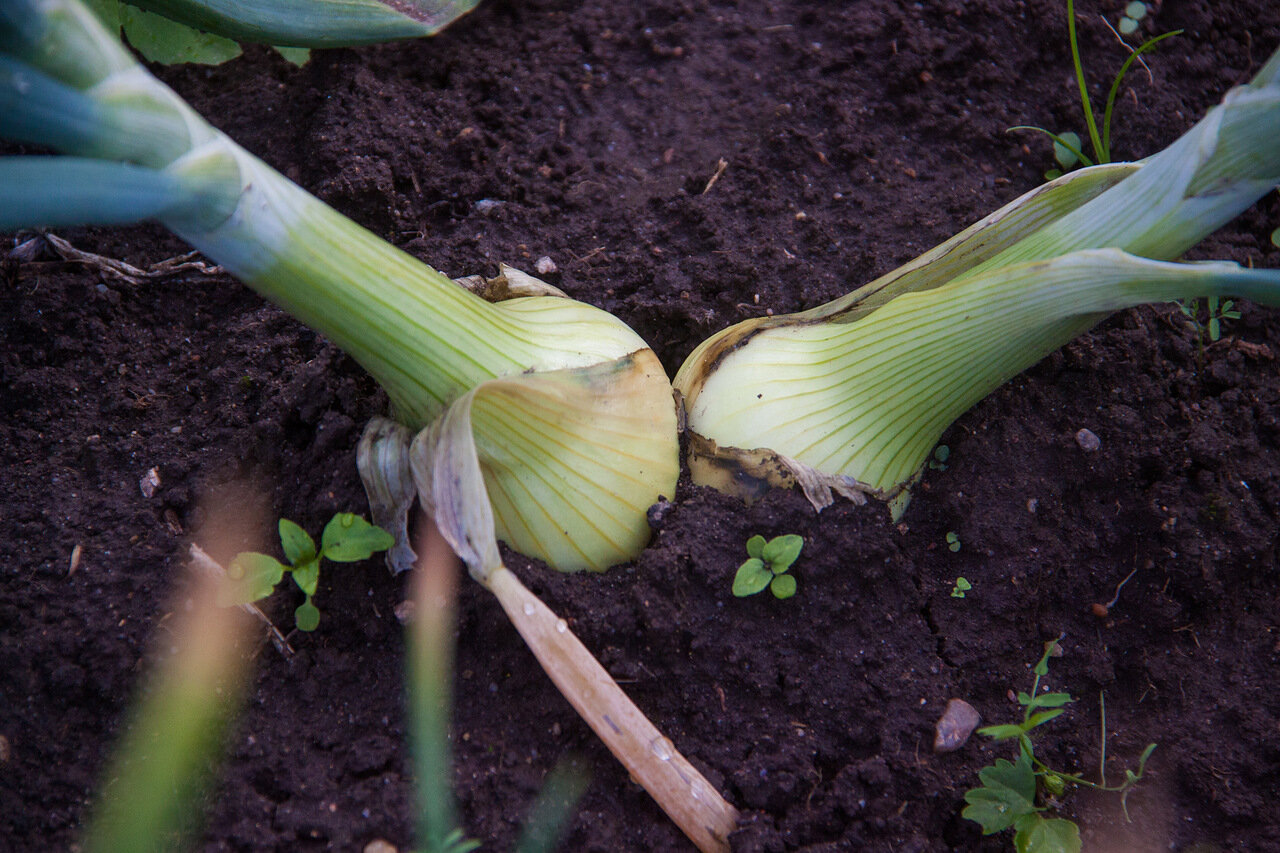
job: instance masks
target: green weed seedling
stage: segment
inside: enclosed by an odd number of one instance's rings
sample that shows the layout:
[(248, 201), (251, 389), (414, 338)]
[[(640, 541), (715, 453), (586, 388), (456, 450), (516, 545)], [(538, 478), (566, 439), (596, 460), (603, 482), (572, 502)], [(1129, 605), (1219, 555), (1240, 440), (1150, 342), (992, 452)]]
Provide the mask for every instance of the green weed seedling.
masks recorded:
[(1040, 680), (1048, 673), (1048, 661), (1057, 647), (1057, 640), (1046, 643), (1044, 653), (1033, 669), (1035, 677), (1030, 693), (1019, 692), (1016, 699), (1025, 709), (1021, 723), (989, 726), (978, 729), (979, 733), (996, 740), (1017, 740), (1019, 753), (1013, 763), (1001, 758), (978, 773), (982, 786), (967, 791), (962, 816), (979, 824), (985, 836), (1009, 829), (1015, 830), (1014, 847), (1018, 853), (1081, 853), (1079, 826), (1068, 819), (1046, 816), (1047, 807), (1036, 802), (1060, 797), (1071, 784), (1119, 794), (1127, 818), (1127, 795), (1143, 777), (1147, 761), (1156, 747), (1154, 743), (1148, 745), (1141, 754), (1136, 772), (1126, 768), (1124, 781), (1117, 785), (1107, 785), (1105, 772), (1106, 758), (1105, 704), (1100, 701), (1102, 720), (1102, 745), (1099, 770), (1101, 781), (1094, 783), (1077, 775), (1055, 771), (1035, 756), (1033, 730), (1064, 713), (1068, 704), (1075, 700), (1068, 694), (1059, 692), (1039, 693)]
[(1221, 322), (1225, 319), (1239, 319), (1241, 314), (1235, 307), (1234, 301), (1229, 299), (1221, 299), (1217, 296), (1211, 296), (1204, 300), (1204, 311), (1201, 310), (1201, 299), (1182, 300), (1177, 302), (1180, 311), (1187, 318), (1188, 324), (1196, 334), (1201, 356), (1206, 345), (1205, 341), (1216, 342), (1220, 340), (1222, 331)]
[(952, 553), (961, 551), (962, 544), (958, 535), (953, 531), (947, 531), (945, 538), (948, 548)]
[[(1068, 39), (1083, 111), (1094, 156), (1091, 158), (1084, 153), (1084, 146), (1079, 136), (1072, 132), (1056, 134), (1042, 127), (1025, 125), (1010, 127), (1008, 131), (1029, 130), (1044, 134), (1051, 138), (1054, 144), (1055, 159), (1060, 168), (1048, 170), (1045, 174), (1046, 180), (1053, 180), (1080, 163), (1087, 166), (1111, 162), (1111, 132), (1113, 112), (1121, 84), (1134, 62), (1164, 39), (1180, 34), (1183, 30), (1175, 30), (1150, 38), (1131, 51), (1113, 80), (1104, 107), (1101, 132), (1090, 100), (1075, 27), (1074, 0), (1067, 0)], [(1135, 31), (1147, 12), (1146, 4), (1139, 2), (1130, 2), (1119, 25), (1120, 33), (1127, 35)]]
[(737, 598), (757, 594), (767, 587), (777, 599), (791, 598), (796, 593), (796, 581), (793, 575), (787, 573), (799, 555), (803, 545), (803, 537), (793, 534), (787, 534), (767, 541), (760, 535), (753, 536), (745, 543), (749, 557), (739, 568), (734, 579), (732, 591)]
[(950, 595), (954, 598), (962, 599), (966, 597), (966, 593), (972, 589), (972, 584), (965, 577), (957, 577)]
[(949, 447), (945, 445), (940, 445), (934, 449), (933, 456), (928, 465), (929, 469), (943, 471), (947, 470), (947, 461), (950, 455)]
[(238, 554), (226, 569), (232, 583), (226, 587), (218, 603), (228, 606), (252, 603), (270, 595), (286, 573), (290, 573), (307, 598), (295, 611), (295, 622), (299, 630), (312, 631), (317, 627), (320, 615), (312, 600), (317, 588), (321, 560), (326, 559), (336, 562), (359, 562), (394, 545), (392, 535), (352, 513), (336, 513), (324, 529), (319, 550), (312, 538), (297, 524), (287, 519), (281, 519), (278, 526), (282, 547), (289, 566), (265, 554), (250, 552)]

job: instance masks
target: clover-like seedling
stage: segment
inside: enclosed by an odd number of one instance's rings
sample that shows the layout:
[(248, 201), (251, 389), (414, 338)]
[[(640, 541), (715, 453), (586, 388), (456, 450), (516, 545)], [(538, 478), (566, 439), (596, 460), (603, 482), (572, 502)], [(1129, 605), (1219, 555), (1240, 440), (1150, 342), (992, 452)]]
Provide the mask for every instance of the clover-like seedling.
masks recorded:
[(796, 593), (796, 582), (794, 576), (787, 573), (799, 555), (803, 545), (803, 537), (793, 534), (787, 534), (767, 541), (760, 535), (753, 536), (745, 543), (749, 557), (739, 568), (734, 579), (732, 591), (737, 598), (757, 594), (767, 587), (777, 599), (791, 598)]
[(1123, 15), (1118, 24), (1118, 31), (1124, 35), (1130, 35), (1138, 29), (1141, 21), (1148, 13), (1148, 5), (1140, 0), (1132, 0), (1126, 7)]
[(966, 593), (972, 589), (972, 583), (962, 576), (956, 578), (953, 588), (950, 594), (952, 598), (958, 598), (962, 599), (966, 597)]
[(961, 550), (962, 544), (958, 535), (953, 531), (947, 531), (945, 538), (948, 548), (951, 552), (957, 552)]
[(240, 553), (230, 563), (227, 573), (232, 582), (224, 588), (219, 602), (225, 607), (250, 603), (269, 596), (287, 571), (306, 596), (304, 603), (295, 610), (295, 622), (299, 630), (312, 631), (318, 626), (320, 613), (312, 601), (316, 591), (321, 559), (339, 562), (359, 562), (392, 546), (395, 540), (389, 533), (352, 513), (336, 513), (324, 529), (319, 550), (312, 538), (297, 524), (287, 519), (281, 519), (278, 526), (282, 547), (289, 566), (267, 555), (255, 552)]

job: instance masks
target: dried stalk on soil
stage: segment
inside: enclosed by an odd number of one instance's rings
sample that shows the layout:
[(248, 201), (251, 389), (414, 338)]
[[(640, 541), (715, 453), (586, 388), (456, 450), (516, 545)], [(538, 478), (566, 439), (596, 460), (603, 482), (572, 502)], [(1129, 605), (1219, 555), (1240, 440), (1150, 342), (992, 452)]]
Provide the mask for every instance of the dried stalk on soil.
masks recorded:
[(493, 514), (476, 449), (472, 416), (486, 395), (508, 393), (510, 384), (544, 385), (550, 380), (567, 384), (590, 383), (596, 368), (553, 375), (533, 375), (485, 383), (450, 407), (444, 416), (417, 437), (412, 445), (410, 464), (418, 492), (444, 538), (468, 567), (471, 576), (492, 592), (554, 683), (612, 752), (695, 844), (703, 851), (728, 851), (728, 837), (737, 826), (738, 814), (630, 700), (613, 679), (559, 617), (525, 587), (503, 564), (494, 532)]

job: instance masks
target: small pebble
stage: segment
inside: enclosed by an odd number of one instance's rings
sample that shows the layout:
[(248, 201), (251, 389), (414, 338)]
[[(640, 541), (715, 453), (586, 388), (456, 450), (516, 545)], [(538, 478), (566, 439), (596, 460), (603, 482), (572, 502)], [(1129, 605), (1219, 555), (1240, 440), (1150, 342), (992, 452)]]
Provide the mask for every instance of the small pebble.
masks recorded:
[(955, 751), (964, 745), (981, 721), (980, 715), (972, 705), (959, 698), (951, 698), (936, 725), (935, 734), (934, 751), (940, 753)]
[(537, 259), (535, 263), (535, 271), (541, 275), (546, 275), (558, 272), (558, 267), (554, 261), (548, 256), (542, 256)]
[(391, 843), (383, 839), (375, 839), (367, 844), (363, 849), (363, 853), (398, 853), (398, 849)]
[(1101, 446), (1101, 442), (1098, 436), (1090, 430), (1086, 429), (1080, 429), (1075, 435), (1075, 439), (1080, 448), (1086, 452), (1093, 452), (1098, 450)]
[(395, 618), (403, 625), (407, 625), (412, 623), (416, 608), (416, 603), (411, 599), (406, 599), (395, 606), (394, 611)]
[(159, 487), (161, 483), (157, 468), (152, 468), (139, 480), (139, 488), (144, 497), (151, 498)]

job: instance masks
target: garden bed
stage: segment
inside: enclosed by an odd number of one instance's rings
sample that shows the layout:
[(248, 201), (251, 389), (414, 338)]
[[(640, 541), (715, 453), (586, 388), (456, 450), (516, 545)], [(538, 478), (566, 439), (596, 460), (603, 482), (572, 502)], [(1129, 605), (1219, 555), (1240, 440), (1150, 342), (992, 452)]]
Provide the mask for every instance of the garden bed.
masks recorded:
[[(1280, 569), (1280, 315), (1243, 303), (1217, 342), (1204, 341), (1173, 304), (1123, 312), (1002, 388), (948, 430), (946, 467), (928, 471), (900, 525), (880, 506), (839, 503), (817, 515), (799, 493), (774, 492), (751, 508), (684, 480), (641, 558), (604, 574), (559, 575), (513, 554), (509, 564), (575, 631), (647, 714), (744, 814), (736, 849), (1010, 850), (959, 815), (979, 768), (1013, 749), (976, 738), (955, 754), (933, 754), (933, 725), (950, 696), (967, 698), (989, 722), (1013, 722), (1045, 640), (1063, 637), (1047, 682), (1080, 700), (1041, 731), (1039, 754), (1062, 769), (1097, 774), (1099, 694), (1105, 692), (1111, 776), (1152, 741), (1159, 745), (1123, 819), (1117, 798), (1073, 793), (1062, 812), (1081, 824), (1086, 850), (1280, 850)], [(620, 316), (652, 344), (670, 373), (709, 334), (746, 317), (813, 307), (899, 265), (1040, 182), (1053, 157), (1043, 137), (1004, 132), (1017, 123), (1083, 131), (1061, 6), (1056, 0), (564, 3), (488, 2), (436, 40), (319, 53), (300, 70), (264, 48), (220, 67), (155, 70), (221, 130), (309, 190), (390, 241), (454, 276), (554, 261), (548, 282)], [(349, 358), (226, 276), (192, 276), (125, 283), (50, 256), (5, 265), (0, 287), (0, 573), (0, 850), (69, 849), (164, 621), (187, 549), (221, 486), (248, 479), (265, 491), (254, 523), (264, 542), (279, 515), (316, 532), (336, 510), (364, 510), (353, 447), (386, 398)], [(264, 641), (249, 702), (232, 737), (201, 850), (358, 850), (376, 837), (409, 847), (412, 796), (402, 691), (404, 582), (373, 563), (328, 568), (316, 599), (325, 617), (287, 659)], [(494, 850), (509, 849), (548, 769), (576, 752), (594, 775), (563, 845), (570, 850), (679, 850), (688, 843), (570, 710), (488, 594), (468, 584), (461, 599), (455, 718), (456, 780), (466, 830)], [(1114, 148), (1119, 159), (1157, 152), (1256, 70), (1280, 41), (1280, 7), (1271, 0), (1163, 0), (1145, 31), (1185, 29), (1128, 78), (1118, 105)], [(735, 599), (729, 591), (749, 536), (803, 535), (796, 597)], [(1277, 268), (1280, 201), (1272, 194), (1193, 253)], [(144, 267), (186, 250), (161, 228), (61, 230), (75, 246)], [(1095, 98), (1125, 55), (1097, 14), (1119, 19), (1121, 2), (1077, 9)], [(283, 626), (296, 603), (284, 592), (270, 602)], [(160, 484), (146, 497), (138, 483), (154, 468)], [(1101, 439), (1095, 451), (1075, 440), (1082, 428)], [(957, 576), (973, 584), (964, 599), (950, 595)]]

